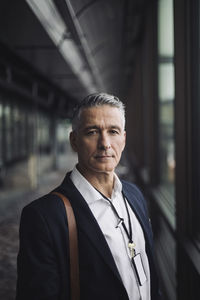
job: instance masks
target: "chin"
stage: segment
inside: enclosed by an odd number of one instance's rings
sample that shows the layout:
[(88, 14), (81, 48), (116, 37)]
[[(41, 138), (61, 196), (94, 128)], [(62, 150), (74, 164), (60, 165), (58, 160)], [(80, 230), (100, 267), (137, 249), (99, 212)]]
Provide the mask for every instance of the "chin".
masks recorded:
[(97, 166), (93, 168), (95, 169), (94, 170), (98, 172), (104, 172), (109, 173), (114, 171), (115, 170), (115, 166), (99, 166), (101, 167)]

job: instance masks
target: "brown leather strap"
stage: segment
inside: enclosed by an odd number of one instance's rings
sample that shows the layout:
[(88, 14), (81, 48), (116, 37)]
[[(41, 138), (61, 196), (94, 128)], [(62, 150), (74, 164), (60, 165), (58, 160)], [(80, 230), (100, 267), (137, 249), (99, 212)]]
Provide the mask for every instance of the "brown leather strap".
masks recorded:
[(54, 192), (51, 194), (55, 194), (61, 198), (64, 203), (66, 211), (68, 221), (69, 241), (70, 262), (70, 276), (71, 296), (71, 300), (79, 300), (80, 298), (80, 289), (79, 274), (79, 270), (78, 249), (78, 244), (77, 231), (76, 222), (72, 208), (70, 202), (67, 197), (66, 197), (62, 194), (58, 192)]

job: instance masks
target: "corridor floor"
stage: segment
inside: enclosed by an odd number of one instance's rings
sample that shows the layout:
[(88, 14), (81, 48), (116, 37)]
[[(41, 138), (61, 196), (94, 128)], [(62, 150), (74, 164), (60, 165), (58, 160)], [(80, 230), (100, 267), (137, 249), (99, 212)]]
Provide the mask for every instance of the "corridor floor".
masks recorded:
[(15, 299), (16, 279), (16, 263), (19, 244), (19, 224), (21, 211), (24, 206), (33, 200), (47, 193), (59, 184), (64, 176), (65, 171), (54, 171), (46, 176), (45, 182), (36, 190), (31, 192), (27, 192), (22, 195), (17, 197), (16, 201), (12, 201), (10, 205), (1, 213), (0, 220), (0, 299), (5, 300), (11, 300)]

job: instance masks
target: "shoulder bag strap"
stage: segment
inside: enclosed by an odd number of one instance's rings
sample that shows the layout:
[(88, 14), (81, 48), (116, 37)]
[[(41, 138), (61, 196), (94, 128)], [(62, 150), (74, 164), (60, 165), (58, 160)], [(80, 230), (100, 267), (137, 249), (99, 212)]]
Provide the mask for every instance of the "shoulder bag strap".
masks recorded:
[(76, 222), (71, 204), (67, 197), (66, 197), (62, 194), (58, 192), (54, 192), (51, 194), (54, 194), (61, 198), (64, 203), (66, 211), (66, 213), (68, 221), (69, 241), (69, 245), (70, 265), (70, 276), (71, 296), (71, 300), (79, 300), (80, 298), (80, 289), (79, 274), (79, 270), (78, 249), (78, 244), (77, 231)]

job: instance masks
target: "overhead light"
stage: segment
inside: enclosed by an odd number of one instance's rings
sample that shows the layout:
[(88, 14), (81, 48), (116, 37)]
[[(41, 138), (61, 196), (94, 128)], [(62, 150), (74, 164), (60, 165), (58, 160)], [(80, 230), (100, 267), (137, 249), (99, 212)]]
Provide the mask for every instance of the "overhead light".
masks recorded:
[(90, 71), (86, 68), (86, 64), (81, 54), (79, 49), (74, 41), (70, 38), (68, 29), (65, 23), (59, 13), (53, 1), (51, 0), (44, 0), (42, 1), (38, 0), (26, 0), (26, 1), (45, 29), (48, 34), (52, 40), (58, 48), (60, 52), (66, 61), (87, 91), (88, 93), (92, 93), (98, 91), (96, 86), (92, 75)]
[(103, 89), (104, 91), (104, 84), (102, 80), (102, 77), (93, 57), (91, 54), (91, 49), (89, 48), (87, 40), (86, 40), (84, 32), (83, 33), (82, 28), (76, 15), (72, 5), (73, 0), (65, 0), (65, 1), (74, 24), (74, 26), (81, 42), (82, 47), (84, 50), (85, 55), (96, 80), (97, 84), (98, 82), (98, 86), (102, 92)]
[(89, 93), (93, 93), (97, 91), (96, 87), (95, 87), (93, 78), (92, 78), (91, 74), (86, 67), (85, 63), (84, 63), (79, 51), (78, 47), (76, 45), (73, 40), (69, 39), (64, 39), (62, 43), (60, 44), (59, 49), (64, 58), (67, 60), (74, 72), (82, 83), (89, 91)]

